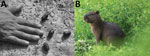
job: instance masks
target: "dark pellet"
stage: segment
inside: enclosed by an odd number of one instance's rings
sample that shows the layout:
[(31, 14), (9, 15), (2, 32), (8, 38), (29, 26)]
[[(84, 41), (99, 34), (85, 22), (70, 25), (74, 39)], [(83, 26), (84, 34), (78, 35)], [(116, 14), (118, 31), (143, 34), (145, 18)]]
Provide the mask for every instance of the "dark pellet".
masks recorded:
[(67, 30), (68, 31), (64, 31), (62, 38), (62, 41), (66, 40), (67, 39), (68, 39), (71, 34), (71, 32)]
[(44, 14), (41, 18), (41, 22), (39, 23), (43, 24), (47, 19), (48, 21), (48, 17), (49, 13), (48, 12), (44, 13)]
[(50, 30), (47, 37), (47, 40), (50, 40), (52, 37), (54, 33), (54, 30)]
[(46, 41), (43, 45), (43, 47), (42, 47), (45, 52), (48, 52), (50, 48), (49, 47), (48, 43)]

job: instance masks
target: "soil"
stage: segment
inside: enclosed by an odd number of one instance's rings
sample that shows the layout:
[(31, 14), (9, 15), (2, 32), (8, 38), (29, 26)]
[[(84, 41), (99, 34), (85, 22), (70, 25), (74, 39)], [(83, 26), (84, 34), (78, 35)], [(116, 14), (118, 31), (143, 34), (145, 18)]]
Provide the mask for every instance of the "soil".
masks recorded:
[[(40, 29), (44, 31), (44, 34), (38, 42), (31, 42), (31, 44), (27, 47), (19, 46), (14, 44), (8, 43), (0, 42), (0, 56), (74, 56), (74, 1), (72, 0), (5, 0), (6, 4), (8, 4), (8, 6), (12, 6), (23, 5), (23, 7), (21, 15), (18, 17), (20, 18), (37, 23), (40, 23), (41, 19), (41, 18), (44, 14), (45, 13), (49, 13), (47, 20), (43, 23), (42, 22), (43, 27)], [(46, 48), (43, 48), (44, 45), (42, 44), (47, 43), (46, 46)], [(46, 49), (48, 48), (50, 49), (45, 51), (42, 49)]]

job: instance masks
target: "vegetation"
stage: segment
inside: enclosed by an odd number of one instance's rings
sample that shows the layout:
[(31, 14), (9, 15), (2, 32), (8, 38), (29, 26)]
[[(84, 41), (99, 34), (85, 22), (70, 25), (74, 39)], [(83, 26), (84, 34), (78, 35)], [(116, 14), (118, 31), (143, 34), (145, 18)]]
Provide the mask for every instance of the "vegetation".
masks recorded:
[[(150, 0), (80, 0), (81, 6), (79, 7), (75, 7), (75, 56), (146, 56), (150, 55), (150, 19)], [(98, 11), (96, 10), (100, 11), (100, 14), (102, 18), (102, 20), (109, 22), (111, 22), (115, 23), (122, 28), (126, 35), (125, 43), (119, 48), (117, 48), (113, 46), (110, 45), (110, 46), (103, 45), (103, 44), (101, 41), (100, 44), (96, 46), (94, 37), (92, 33), (91, 32), (89, 24), (88, 24), (83, 21), (83, 17), (87, 12), (94, 11)]]

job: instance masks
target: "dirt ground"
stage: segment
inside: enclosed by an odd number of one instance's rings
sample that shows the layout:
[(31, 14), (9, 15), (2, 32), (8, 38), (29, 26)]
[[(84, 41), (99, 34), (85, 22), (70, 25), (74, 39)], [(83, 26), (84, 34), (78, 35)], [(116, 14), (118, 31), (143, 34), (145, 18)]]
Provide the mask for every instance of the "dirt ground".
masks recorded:
[[(6, 4), (8, 4), (8, 6), (10, 6), (15, 5), (13, 6), (23, 5), (23, 9), (21, 14), (19, 18), (25, 19), (36, 23), (40, 23), (42, 15), (47, 12), (49, 13), (47, 20), (43, 24), (42, 30), (44, 31), (44, 34), (38, 42), (33, 42), (27, 47), (20, 46), (13, 44), (8, 43), (0, 42), (0, 56), (74, 56), (74, 23), (74, 4), (73, 0), (5, 0)], [(47, 42), (49, 46), (49, 48), (48, 52), (44, 51), (42, 47), (43, 47), (43, 43), (44, 43)], [(69, 33), (68, 36), (64, 36), (67, 34), (65, 34), (66, 32)]]

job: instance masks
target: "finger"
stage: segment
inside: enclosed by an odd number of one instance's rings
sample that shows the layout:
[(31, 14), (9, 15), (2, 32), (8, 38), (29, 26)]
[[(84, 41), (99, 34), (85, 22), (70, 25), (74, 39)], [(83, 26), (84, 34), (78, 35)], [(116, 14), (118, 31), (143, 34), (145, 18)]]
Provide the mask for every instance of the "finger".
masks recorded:
[(31, 22), (22, 20), (20, 20), (19, 19), (18, 24), (28, 26), (35, 28), (39, 28), (39, 29), (43, 26), (40, 24)]
[(43, 35), (43, 31), (42, 30), (30, 27), (21, 25), (18, 26), (21, 26), (17, 29), (19, 30), (30, 34), (39, 35)]
[(25, 40), (20, 39), (14, 36), (9, 36), (3, 39), (5, 40), (5, 41), (16, 44), (26, 46), (30, 45), (29, 44), (29, 42)]
[(18, 31), (17, 30), (13, 32), (12, 35), (17, 36), (19, 38), (31, 41), (37, 41), (41, 38), (39, 36), (35, 35), (28, 34), (20, 31)]

